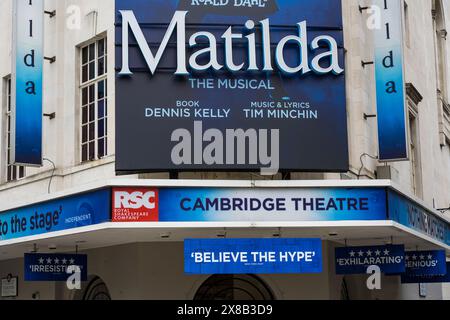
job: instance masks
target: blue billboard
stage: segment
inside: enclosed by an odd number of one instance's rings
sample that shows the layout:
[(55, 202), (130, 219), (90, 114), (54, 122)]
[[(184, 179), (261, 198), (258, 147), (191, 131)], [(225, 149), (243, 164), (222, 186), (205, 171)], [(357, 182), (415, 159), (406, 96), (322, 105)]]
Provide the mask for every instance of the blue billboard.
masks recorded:
[(322, 243), (321, 239), (186, 239), (184, 245), (185, 273), (190, 274), (287, 274), (322, 273)]
[(450, 246), (450, 222), (444, 218), (441, 218), (434, 213), (423, 207), (417, 203), (392, 190), (388, 190), (388, 197), (389, 219), (395, 221), (420, 233), (430, 237), (449, 246)]
[(14, 164), (19, 164), (33, 166), (42, 166), (42, 129), (43, 107), (43, 76), (44, 24), (44, 0), (29, 1), (25, 0), (12, 1), (14, 10), (13, 37), (12, 93), (11, 114), (11, 159), (7, 160)]
[(59, 199), (52, 200), (45, 202), (16, 209), (10, 210), (0, 213), (0, 241), (13, 239), (59, 231), (92, 225), (110, 221), (111, 209), (111, 189), (104, 189), (87, 193), (79, 194)]
[(447, 275), (446, 254), (445, 250), (439, 250), (437, 251), (412, 251), (406, 252), (405, 260), (406, 268), (405, 276), (424, 276), (443, 275)]
[(158, 193), (158, 222), (214, 222), (267, 221), (372, 221), (387, 219), (386, 200), (386, 191), (382, 188), (286, 188), (281, 191), (277, 189), (205, 188), (159, 188)]
[(387, 245), (384, 246), (345, 247), (335, 249), (336, 274), (342, 275), (349, 274), (366, 274), (369, 267), (375, 265), (379, 267), (383, 273), (390, 274), (397, 274), (405, 272), (405, 253), (403, 245)]
[(80, 272), (80, 281), (87, 281), (88, 272), (87, 271), (87, 255), (75, 254), (44, 254), (33, 253), (24, 255), (24, 277), (25, 281), (67, 281), (69, 277), (76, 272)]
[(374, 5), (385, 9), (381, 11), (381, 28), (374, 29), (375, 49), (375, 69), (377, 101), (377, 113), (379, 140), (379, 161), (396, 161), (408, 159), (408, 154), (409, 146), (407, 140), (407, 133), (406, 120), (407, 116), (406, 109), (404, 71), (403, 44), (404, 40), (403, 35), (404, 31), (403, 20), (403, 1), (399, 0), (393, 0), (389, 1), (381, 0), (375, 0)]
[(116, 107), (117, 153), (116, 170), (120, 172), (245, 170), (273, 174), (281, 170), (324, 171), (348, 171), (348, 157), (344, 47), (341, 0), (198, 1), (176, 0), (155, 1), (141, 0), (115, 0), (116, 33)]

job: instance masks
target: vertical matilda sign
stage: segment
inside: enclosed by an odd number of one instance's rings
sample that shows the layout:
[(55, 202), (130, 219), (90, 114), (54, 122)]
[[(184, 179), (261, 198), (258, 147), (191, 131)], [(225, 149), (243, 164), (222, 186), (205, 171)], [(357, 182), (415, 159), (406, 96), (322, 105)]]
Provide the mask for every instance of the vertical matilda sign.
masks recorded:
[(12, 148), (11, 161), (16, 164), (32, 166), (42, 166), (42, 111), (43, 71), (43, 21), (44, 9), (43, 0), (14, 0), (13, 5), (14, 10), (13, 37), (12, 93), (12, 125), (11, 140)]
[(306, 171), (348, 171), (348, 160), (342, 9), (340, 0), (276, 0), (254, 1), (230, 0), (214, 1), (172, 0), (159, 1), (141, 0), (116, 0), (116, 121), (117, 153), (116, 170), (120, 173), (162, 171), (259, 171), (263, 174), (276, 174), (279, 170)]
[(379, 29), (375, 30), (375, 68), (377, 98), (379, 146), (379, 153), (380, 161), (391, 161), (406, 160), (408, 157), (408, 150), (406, 120), (405, 87), (404, 82), (403, 47), (403, 1), (399, 0), (374, 0), (374, 5), (378, 6), (381, 11), (381, 17), (382, 21)]

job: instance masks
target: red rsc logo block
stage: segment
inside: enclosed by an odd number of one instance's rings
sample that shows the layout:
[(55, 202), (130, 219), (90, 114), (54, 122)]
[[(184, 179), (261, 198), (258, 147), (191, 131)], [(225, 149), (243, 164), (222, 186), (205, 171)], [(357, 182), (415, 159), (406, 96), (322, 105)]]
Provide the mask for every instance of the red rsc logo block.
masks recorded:
[(158, 190), (149, 188), (113, 188), (112, 211), (112, 222), (155, 222), (159, 220), (158, 201)]

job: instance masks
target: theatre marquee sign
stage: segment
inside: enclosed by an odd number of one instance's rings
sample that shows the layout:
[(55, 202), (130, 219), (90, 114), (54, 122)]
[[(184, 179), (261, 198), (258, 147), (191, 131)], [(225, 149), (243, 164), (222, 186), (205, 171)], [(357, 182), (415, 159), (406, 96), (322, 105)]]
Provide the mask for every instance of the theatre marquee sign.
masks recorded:
[(341, 0), (306, 1), (270, 0), (259, 1), (229, 0), (218, 1), (172, 0), (164, 1), (116, 0), (116, 55), (117, 169), (118, 173), (164, 171), (218, 170), (260, 170), (264, 174), (272, 174), (280, 170), (324, 171), (348, 171), (348, 154), (345, 98), (344, 57)]

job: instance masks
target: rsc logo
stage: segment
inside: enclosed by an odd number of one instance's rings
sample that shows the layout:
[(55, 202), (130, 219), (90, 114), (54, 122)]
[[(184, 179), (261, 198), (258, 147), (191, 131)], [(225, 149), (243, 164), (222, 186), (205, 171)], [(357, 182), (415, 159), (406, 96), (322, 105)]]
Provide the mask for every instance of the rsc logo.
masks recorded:
[(115, 208), (130, 209), (139, 209), (144, 207), (148, 209), (156, 209), (156, 193), (153, 191), (144, 192), (140, 191), (135, 191), (130, 193), (126, 191), (115, 191)]
[(158, 207), (158, 189), (142, 188), (114, 188), (113, 193), (113, 216), (112, 218), (113, 222), (151, 222), (158, 221), (159, 216)]

